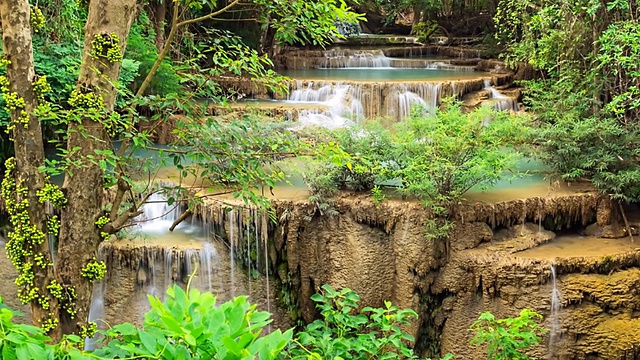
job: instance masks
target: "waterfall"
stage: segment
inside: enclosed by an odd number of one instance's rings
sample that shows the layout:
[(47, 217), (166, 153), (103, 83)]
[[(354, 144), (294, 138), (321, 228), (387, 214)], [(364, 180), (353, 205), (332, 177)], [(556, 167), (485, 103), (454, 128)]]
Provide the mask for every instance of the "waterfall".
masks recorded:
[(491, 102), (494, 108), (499, 111), (507, 111), (512, 110), (515, 112), (519, 111), (519, 107), (516, 100), (502, 94), (498, 90), (491, 86), (491, 83), (489, 79), (484, 79), (484, 89), (491, 91)]
[(229, 239), (228, 239), (230, 246), (230, 260), (231, 282), (231, 295), (235, 297), (235, 255), (234, 246), (236, 233), (234, 228), (237, 220), (235, 215), (237, 210), (233, 209), (229, 213)]
[[(91, 299), (88, 317), (88, 322), (96, 322), (96, 323), (100, 329), (104, 329), (100, 320), (104, 319), (104, 280), (102, 280), (94, 284)], [(91, 350), (95, 349), (96, 344), (100, 339), (98, 333), (92, 338), (85, 338), (85, 350)]]
[(560, 329), (559, 325), (559, 313), (561, 309), (561, 298), (560, 293), (557, 287), (556, 278), (556, 270), (555, 265), (550, 265), (552, 286), (550, 313), (550, 329), (549, 346), (550, 358), (552, 358), (553, 350)]
[[(268, 220), (266, 214), (261, 214), (262, 222), (261, 226), (262, 232), (262, 236), (264, 245), (265, 267), (266, 288), (267, 296), (267, 311), (271, 312), (270, 300), (270, 296), (269, 291), (270, 293), (269, 274), (269, 269), (270, 263), (269, 265), (268, 236)], [(268, 326), (268, 331), (271, 332), (271, 323)]]
[(299, 114), (299, 121), (303, 126), (308, 125), (316, 125), (331, 128), (343, 127), (361, 120), (364, 116), (364, 110), (362, 104), (359, 99), (355, 98), (351, 93), (359, 93), (357, 88), (352, 90), (352, 86), (340, 83), (323, 83), (317, 88), (313, 82), (309, 82), (305, 87), (302, 81), (296, 81), (296, 88), (292, 90), (287, 101), (294, 103), (315, 103), (322, 106), (325, 109), (309, 109), (301, 110)]
[(359, 22), (357, 23), (345, 22), (343, 21), (339, 21), (335, 23), (335, 25), (338, 32), (338, 33), (346, 37), (359, 35), (362, 31)]
[[(150, 196), (146, 203), (141, 208), (142, 214), (135, 218), (136, 224), (133, 230), (146, 234), (158, 234), (165, 233), (179, 216), (181, 210), (178, 203), (174, 203), (173, 205), (168, 205), (166, 197), (162, 194), (156, 192)], [(178, 226), (183, 227), (188, 226), (188, 224), (184, 222)]]
[(389, 107), (389, 115), (394, 116), (400, 119), (410, 115), (412, 106), (419, 106), (425, 109), (429, 108), (429, 105), (418, 95), (414, 93), (409, 91), (399, 92), (398, 99), (397, 114), (393, 113), (395, 112), (393, 107)]
[(412, 107), (419, 106), (428, 111), (432, 111), (437, 106), (441, 85), (440, 83), (417, 83), (419, 84), (401, 85), (396, 88), (396, 96), (391, 96), (387, 98), (387, 115), (393, 117), (398, 121), (410, 115)]
[(324, 57), (320, 64), (320, 68), (391, 68), (391, 59), (385, 56), (382, 50), (360, 50), (356, 51), (342, 50), (333, 50), (324, 53)]
[(303, 125), (317, 125), (332, 128), (348, 126), (365, 118), (373, 118), (377, 116), (389, 116), (398, 121), (409, 115), (411, 106), (418, 104), (429, 110), (434, 109), (437, 105), (443, 90), (443, 83), (425, 82), (392, 83), (380, 82), (356, 82), (308, 81), (298, 80), (290, 82), (290, 94), (287, 103), (314, 104), (324, 108), (300, 110), (299, 115), (299, 122)]

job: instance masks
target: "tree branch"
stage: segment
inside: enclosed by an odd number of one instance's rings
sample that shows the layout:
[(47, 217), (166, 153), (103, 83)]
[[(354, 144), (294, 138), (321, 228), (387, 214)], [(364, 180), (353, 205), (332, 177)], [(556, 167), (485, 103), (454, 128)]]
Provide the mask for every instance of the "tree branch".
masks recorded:
[(185, 211), (174, 221), (169, 229), (169, 231), (173, 231), (177, 225), (178, 225), (183, 221), (189, 217), (193, 214), (192, 210), (188, 209)]
[(145, 203), (154, 192), (149, 192), (141, 201), (132, 205), (129, 209), (118, 216), (115, 220), (111, 221), (102, 227), (101, 231), (109, 234), (113, 234), (117, 232), (122, 229), (129, 220), (143, 213), (143, 211), (139, 210), (141, 206)]
[(210, 14), (206, 15), (196, 18), (182, 21), (177, 24), (176, 28), (182, 26), (198, 22), (205, 20), (210, 19), (225, 12), (239, 3), (239, 0), (235, 0), (223, 8)]
[(122, 174), (118, 177), (117, 186), (117, 190), (115, 198), (113, 202), (110, 214), (110, 221), (115, 221), (118, 215), (118, 211), (124, 197), (125, 192), (130, 188), (129, 184), (124, 180), (122, 178)]

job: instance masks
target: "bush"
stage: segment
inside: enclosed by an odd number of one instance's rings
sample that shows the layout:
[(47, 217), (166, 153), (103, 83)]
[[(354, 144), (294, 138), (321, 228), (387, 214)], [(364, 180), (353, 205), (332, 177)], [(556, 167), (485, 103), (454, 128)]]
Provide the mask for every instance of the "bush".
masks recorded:
[[(386, 301), (383, 308), (360, 307), (358, 303), (360, 299), (356, 293), (349, 289), (337, 291), (328, 285), (323, 285), (321, 292), (313, 295), (311, 299), (316, 302), (316, 307), (320, 312), (323, 320), (317, 320), (306, 326), (305, 331), (298, 333), (299, 341), (295, 341), (288, 351), (291, 358), (322, 359), (408, 359), (420, 359), (407, 344), (414, 341), (413, 337), (400, 328), (404, 325), (408, 325), (411, 318), (417, 318), (417, 314), (412, 310), (398, 308)], [(450, 355), (444, 359), (451, 359)]]
[[(313, 296), (324, 319), (313, 322), (293, 341), (293, 329), (283, 332), (276, 330), (266, 335), (260, 333), (270, 321), (270, 313), (256, 310), (256, 306), (249, 303), (246, 296), (237, 297), (218, 306), (212, 293), (202, 293), (196, 289), (185, 290), (174, 284), (167, 292), (165, 303), (150, 295), (151, 310), (146, 314), (142, 328), (137, 328), (129, 323), (119, 324), (101, 333), (100, 349), (83, 351), (84, 339), (76, 335), (65, 336), (57, 345), (48, 344), (51, 340), (40, 327), (13, 323), (13, 317), (20, 314), (6, 307), (0, 296), (0, 355), (3, 360), (42, 359), (71, 359), (75, 360), (124, 358), (131, 359), (259, 359), (263, 360), (288, 358), (331, 359), (419, 359), (407, 345), (413, 338), (401, 330), (400, 326), (407, 324), (410, 318), (418, 316), (411, 310), (401, 310), (387, 302), (384, 308), (358, 307), (359, 297), (348, 288), (337, 292), (327, 285), (323, 286), (323, 292)], [(91, 323), (84, 335), (93, 336), (91, 328), (95, 328), (95, 323)]]
[(431, 116), (418, 111), (390, 131), (374, 125), (339, 129), (331, 133), (331, 141), (339, 147), (338, 156), (319, 156), (318, 163), (305, 175), (313, 195), (332, 195), (338, 190), (370, 191), (377, 186), (390, 185), (397, 186), (403, 194), (417, 197), (431, 207), (445, 207), (463, 201), (463, 195), (473, 187), (489, 188), (503, 177), (520, 155), (515, 146), (524, 141), (528, 127), (527, 118), (523, 116), (511, 116), (506, 112), (499, 112), (485, 106), (470, 113), (463, 113), (458, 102), (449, 101)]
[(195, 289), (186, 292), (176, 285), (167, 290), (167, 300), (163, 304), (157, 297), (149, 296), (152, 309), (146, 314), (142, 329), (138, 329), (129, 323), (117, 325), (104, 332), (103, 347), (93, 351), (81, 351), (85, 340), (75, 335), (66, 336), (59, 344), (49, 345), (50, 338), (45, 336), (41, 328), (11, 322), (15, 313), (0, 303), (0, 354), (3, 360), (34, 359), (111, 359), (116, 358), (139, 359), (147, 358), (164, 359), (201, 359), (205, 358), (244, 359), (276, 359), (292, 337), (292, 329), (282, 333), (279, 329), (261, 337), (262, 329), (271, 321), (269, 312), (256, 311), (256, 305), (249, 304), (246, 296), (237, 297), (233, 300), (216, 307), (216, 298), (210, 293), (201, 293)]
[(544, 329), (539, 326), (536, 321), (543, 317), (534, 311), (529, 309), (525, 309), (520, 312), (519, 316), (514, 318), (496, 319), (494, 315), (489, 312), (482, 313), (476, 321), (471, 325), (470, 330), (476, 333), (470, 343), (477, 346), (486, 344), (487, 348), (487, 360), (526, 360), (531, 358), (522, 352), (530, 347), (538, 344), (541, 339), (539, 335), (544, 334)]
[(434, 116), (412, 116), (400, 124), (398, 133), (394, 141), (395, 145), (394, 157), (399, 164), (399, 169), (395, 174), (402, 179), (403, 192), (424, 200), (428, 205), (437, 204), (445, 205), (459, 203), (467, 191), (477, 186), (487, 190), (505, 176), (505, 172), (511, 168), (520, 155), (513, 146), (523, 141), (527, 127), (523, 116), (511, 116), (506, 112), (499, 112), (485, 106), (469, 113), (463, 113), (459, 102), (444, 103), (444, 109), (437, 109)]
[(195, 359), (212, 358), (229, 359), (252, 359), (257, 356), (261, 359), (275, 359), (292, 338), (292, 329), (282, 333), (279, 329), (261, 337), (261, 331), (270, 321), (270, 313), (256, 310), (256, 305), (249, 305), (246, 296), (241, 296), (217, 306), (215, 297), (210, 293), (201, 293), (196, 288), (186, 292), (175, 284), (167, 291), (167, 299), (164, 304), (157, 298), (150, 296), (151, 310), (146, 314), (142, 329), (137, 329), (132, 325), (127, 323), (115, 326), (104, 333), (106, 345), (93, 353), (104, 358), (127, 358), (133, 354), (140, 357), (150, 357), (166, 359)]

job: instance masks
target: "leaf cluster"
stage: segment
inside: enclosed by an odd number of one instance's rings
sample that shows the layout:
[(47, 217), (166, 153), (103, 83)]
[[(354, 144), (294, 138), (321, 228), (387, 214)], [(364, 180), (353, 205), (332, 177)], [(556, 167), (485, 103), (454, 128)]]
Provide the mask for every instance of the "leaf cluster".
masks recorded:
[[(122, 358), (131, 359), (264, 359), (420, 359), (408, 345), (415, 339), (401, 329), (418, 315), (410, 309), (400, 309), (386, 301), (383, 308), (359, 307), (359, 296), (349, 289), (335, 290), (328, 285), (324, 285), (321, 292), (312, 297), (323, 318), (310, 324), (294, 339), (292, 329), (283, 332), (276, 330), (265, 335), (261, 333), (271, 321), (269, 312), (259, 311), (242, 296), (221, 304), (217, 304), (215, 295), (194, 289), (184, 290), (175, 284), (169, 288), (164, 302), (153, 296), (148, 296), (152, 309), (146, 314), (142, 327), (138, 328), (129, 323), (120, 324), (101, 332), (100, 340), (90, 339), (98, 348), (94, 350), (82, 350), (85, 340), (75, 335), (66, 336), (57, 344), (51, 346), (49, 337), (45, 336), (41, 328), (13, 323), (14, 312), (5, 306), (0, 297), (0, 355), (6, 360), (29, 359), (81, 360)], [(448, 354), (444, 359), (453, 358)]]
[(469, 330), (475, 332), (475, 335), (471, 341), (471, 344), (477, 346), (486, 345), (487, 349), (487, 360), (500, 360), (504, 359), (517, 360), (525, 360), (532, 359), (522, 351), (538, 344), (541, 339), (540, 335), (544, 333), (545, 329), (539, 326), (536, 321), (542, 319), (541, 315), (530, 309), (523, 309), (517, 317), (512, 318), (496, 319), (494, 315), (489, 312), (483, 312), (471, 326)]
[(262, 16), (263, 31), (271, 28), (275, 33), (274, 37), (278, 44), (289, 45), (313, 45), (324, 46), (337, 37), (342, 37), (338, 31), (335, 23), (356, 23), (364, 19), (364, 15), (354, 13), (344, 0), (304, 1), (270, 0), (253, 0), (263, 9)]
[(200, 293), (196, 288), (186, 292), (176, 285), (167, 290), (167, 298), (163, 304), (157, 297), (149, 296), (151, 310), (146, 314), (142, 329), (137, 329), (132, 325), (127, 323), (115, 326), (104, 333), (106, 345), (96, 350), (94, 354), (104, 358), (127, 358), (133, 355), (137, 358), (190, 359), (215, 358), (222, 359), (275, 359), (292, 337), (292, 329), (283, 333), (277, 330), (261, 337), (261, 331), (270, 321), (270, 313), (256, 310), (256, 305), (249, 304), (245, 296), (237, 297), (233, 300), (216, 306), (216, 297), (209, 293)]
[(303, 145), (294, 134), (289, 131), (287, 123), (264, 122), (259, 117), (247, 115), (237, 119), (206, 118), (203, 123), (186, 119), (179, 122), (175, 131), (179, 139), (174, 149), (166, 152), (173, 163), (184, 177), (190, 175), (204, 179), (213, 186), (225, 186), (233, 191), (234, 197), (239, 197), (248, 202), (263, 203), (267, 200), (255, 192), (264, 186), (272, 187), (285, 180), (285, 174), (279, 163), (282, 159), (294, 157), (302, 151)]
[(414, 341), (413, 337), (400, 328), (409, 324), (410, 319), (418, 317), (412, 309), (400, 309), (386, 301), (383, 308), (359, 307), (360, 297), (350, 289), (334, 290), (330, 285), (322, 285), (322, 291), (311, 297), (320, 313), (322, 319), (317, 320), (306, 326), (305, 330), (298, 334), (299, 339), (288, 350), (289, 356), (294, 359), (400, 359), (420, 359), (407, 344)]

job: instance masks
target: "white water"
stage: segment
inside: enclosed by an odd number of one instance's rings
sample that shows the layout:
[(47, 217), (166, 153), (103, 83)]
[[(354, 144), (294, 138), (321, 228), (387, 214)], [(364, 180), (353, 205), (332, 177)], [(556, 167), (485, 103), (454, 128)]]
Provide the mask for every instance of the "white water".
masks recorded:
[(396, 91), (398, 93), (388, 98), (387, 109), (387, 115), (394, 118), (399, 121), (410, 115), (413, 108), (417, 107), (425, 112), (429, 112), (436, 108), (441, 84), (425, 83), (415, 85), (409, 92), (409, 87), (406, 85), (400, 85)]
[(550, 358), (552, 358), (554, 345), (557, 339), (560, 328), (560, 324), (559, 315), (561, 308), (561, 295), (557, 287), (556, 278), (556, 270), (554, 265), (550, 265), (552, 285), (550, 313), (550, 329), (549, 346)]
[[(433, 110), (438, 104), (441, 83), (428, 82), (422, 83), (394, 84), (372, 91), (380, 91), (380, 96), (384, 96), (384, 106), (375, 102), (373, 96), (362, 89), (368, 85), (358, 84), (345, 84), (340, 82), (322, 81), (315, 81), (304, 82), (299, 80), (294, 82), (287, 102), (305, 104), (317, 104), (319, 108), (315, 109), (300, 110), (298, 119), (301, 126), (316, 125), (331, 128), (338, 128), (352, 125), (361, 121), (365, 118), (365, 111), (369, 116), (384, 115), (389, 116), (399, 121), (410, 114), (412, 107), (419, 106), (427, 111)], [(381, 107), (387, 110), (380, 113)], [(388, 95), (381, 94), (388, 92)]]
[(228, 229), (229, 239), (228, 239), (230, 246), (230, 258), (231, 268), (230, 272), (232, 288), (231, 286), (231, 293), (232, 297), (235, 296), (235, 255), (234, 257), (235, 251), (234, 246), (236, 242), (236, 238), (237, 234), (235, 230), (236, 220), (237, 222), (236, 215), (236, 211), (237, 210), (233, 209), (228, 213), (229, 217), (229, 231)]
[(298, 120), (302, 126), (311, 125), (323, 126), (329, 128), (333, 128), (344, 127), (358, 122), (364, 118), (364, 109), (360, 100), (352, 94), (358, 94), (358, 89), (352, 89), (352, 86), (340, 83), (327, 83), (317, 88), (314, 87), (314, 82), (309, 82), (305, 88), (302, 81), (297, 81), (295, 89), (291, 91), (288, 101), (294, 103), (304, 103), (317, 104), (325, 109), (308, 109), (300, 111)]
[[(88, 322), (96, 322), (99, 329), (104, 329), (105, 325), (99, 320), (104, 319), (104, 282), (103, 280), (93, 285), (93, 290), (88, 317)], [(96, 342), (100, 340), (99, 336), (97, 335), (92, 338), (85, 338), (85, 350), (91, 350), (95, 349)]]
[(334, 50), (325, 52), (323, 61), (321, 63), (321, 68), (391, 68), (391, 59), (384, 55), (383, 50), (372, 50), (346, 51)]
[(499, 111), (507, 111), (512, 110), (515, 112), (519, 111), (519, 107), (516, 100), (513, 99), (500, 93), (498, 90), (491, 86), (490, 80), (486, 79), (484, 81), (484, 88), (491, 92), (491, 97), (492, 101), (491, 102), (495, 109)]
[[(263, 214), (261, 217), (262, 221), (261, 223), (262, 235), (264, 244), (265, 274), (266, 280), (267, 300), (268, 298), (267, 307), (267, 311), (271, 313), (270, 304), (270, 300), (269, 302), (270, 297), (269, 290), (270, 292), (269, 277), (269, 266), (270, 266), (268, 254), (269, 254), (268, 247), (268, 221), (267, 216)], [(271, 324), (268, 324), (268, 331), (271, 332)]]

